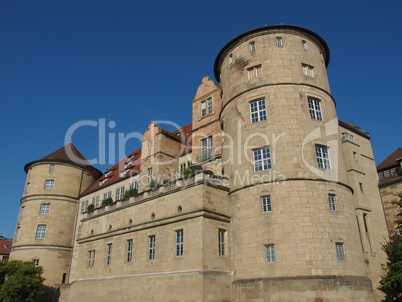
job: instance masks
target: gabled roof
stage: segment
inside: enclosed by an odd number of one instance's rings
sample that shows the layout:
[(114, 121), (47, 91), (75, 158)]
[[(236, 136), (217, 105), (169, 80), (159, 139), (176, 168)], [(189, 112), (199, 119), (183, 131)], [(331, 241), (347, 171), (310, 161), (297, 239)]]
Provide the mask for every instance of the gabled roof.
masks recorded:
[(31, 165), (40, 162), (62, 162), (72, 164), (77, 166), (83, 168), (90, 173), (96, 178), (97, 178), (103, 173), (92, 166), (88, 161), (75, 146), (71, 142), (69, 144), (61, 148), (46, 156), (39, 160), (33, 161), (25, 165), (24, 169), (27, 173)]
[[(139, 148), (131, 153), (122, 160), (107, 170), (86, 190), (81, 194), (81, 198), (82, 197), (113, 184), (137, 174), (140, 173), (141, 163), (141, 156), (142, 148)], [(192, 136), (192, 123), (191, 123), (171, 132), (159, 126), (159, 131), (171, 139), (177, 141), (185, 146), (184, 150), (184, 154), (191, 152)], [(127, 170), (128, 170), (124, 176), (120, 177), (120, 173)], [(99, 184), (103, 181), (106, 181), (101, 185)]]
[(398, 162), (402, 160), (402, 148), (400, 147), (399, 147), (377, 166), (377, 169), (378, 171), (383, 170), (396, 166), (400, 165), (399, 164)]
[[(126, 157), (122, 160), (110, 168), (105, 171), (100, 178), (99, 178), (86, 190), (80, 196), (84, 196), (115, 183), (134, 175), (138, 174), (140, 172), (141, 160), (141, 147), (131, 153)], [(120, 175), (120, 172), (127, 171), (122, 178)], [(101, 185), (99, 184), (106, 179), (106, 181)]]

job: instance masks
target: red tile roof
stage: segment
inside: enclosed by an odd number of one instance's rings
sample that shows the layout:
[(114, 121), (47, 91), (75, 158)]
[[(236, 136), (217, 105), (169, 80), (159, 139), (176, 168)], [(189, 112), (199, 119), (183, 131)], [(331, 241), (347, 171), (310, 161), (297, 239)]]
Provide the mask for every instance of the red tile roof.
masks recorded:
[[(85, 196), (100, 189), (101, 189), (137, 174), (140, 173), (141, 161), (141, 147), (130, 154), (118, 163), (113, 166), (105, 171), (102, 176), (97, 179), (89, 188), (82, 193), (81, 197)], [(163, 128), (159, 127), (159, 131), (165, 135), (185, 145), (186, 146), (184, 152), (187, 153), (191, 151), (192, 138), (192, 123), (191, 123), (171, 132)], [(129, 171), (122, 177), (120, 177), (120, 172), (128, 169)], [(101, 185), (103, 186), (99, 186), (99, 183), (106, 179), (108, 180)], [(126, 164), (130, 162), (132, 162), (127, 166), (126, 168)]]
[(102, 174), (102, 172), (92, 166), (88, 161), (72, 143), (71, 143), (61, 148), (46, 156), (39, 160), (33, 161), (27, 164), (24, 168), (25, 172), (27, 172), (32, 164), (40, 162), (44, 162), (48, 161), (55, 162), (63, 162), (72, 164), (83, 168), (90, 173), (96, 178), (100, 177)]
[(378, 171), (390, 168), (399, 165), (398, 161), (401, 161), (402, 157), (402, 148), (400, 147), (399, 147), (377, 166), (377, 169)]
[[(2, 240), (1, 238), (0, 243), (0, 255), (9, 255), (11, 250), (12, 244), (13, 242), (9, 240)], [(10, 249), (8, 249), (6, 248), (7, 244)]]

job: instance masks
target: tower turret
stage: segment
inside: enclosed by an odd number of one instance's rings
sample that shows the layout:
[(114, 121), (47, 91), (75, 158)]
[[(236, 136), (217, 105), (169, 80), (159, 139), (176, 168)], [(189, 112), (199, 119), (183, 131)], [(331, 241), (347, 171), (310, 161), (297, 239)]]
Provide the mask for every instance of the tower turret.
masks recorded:
[(21, 202), (20, 211), (10, 259), (33, 261), (44, 268), (45, 284), (50, 286), (62, 283), (66, 280), (69, 270), (75, 225), (77, 213), (79, 195), (100, 176), (101, 172), (92, 166), (72, 143), (63, 147), (39, 160), (28, 163), (25, 167), (27, 178), (25, 188)]
[[(300, 27), (287, 25), (275, 25), (257, 28), (236, 37), (221, 50), (215, 62), (215, 75), (222, 87), (222, 108), (220, 120), (225, 133), (222, 156), (225, 174), (230, 177), (230, 202), (232, 206), (233, 266), (236, 272), (234, 284), (240, 300), (263, 299), (270, 291), (272, 300), (283, 300), (297, 297), (298, 293), (311, 291), (313, 298), (336, 298), (353, 296), (358, 292), (361, 299), (373, 300), (373, 292), (370, 281), (366, 274), (355, 213), (353, 190), (349, 185), (344, 156), (340, 149), (339, 128), (334, 100), (330, 92), (326, 69), (329, 62), (329, 49), (324, 40), (312, 31)], [(320, 285), (325, 284), (325, 294), (319, 292), (324, 288)], [(265, 259), (258, 256), (265, 252)]]

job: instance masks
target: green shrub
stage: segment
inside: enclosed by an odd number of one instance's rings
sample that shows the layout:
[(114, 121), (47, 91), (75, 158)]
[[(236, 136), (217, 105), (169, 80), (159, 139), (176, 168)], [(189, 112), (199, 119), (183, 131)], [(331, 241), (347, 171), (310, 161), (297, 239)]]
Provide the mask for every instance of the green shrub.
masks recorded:
[(195, 165), (191, 167), (192, 173), (195, 174), (201, 171), (203, 171), (202, 166), (200, 165)]
[(93, 211), (95, 207), (94, 204), (91, 204), (87, 206), (87, 210), (88, 212), (92, 212)]
[(163, 182), (164, 185), (167, 185), (171, 183), (170, 179), (164, 179)]
[(132, 197), (137, 195), (138, 193), (136, 189), (130, 189), (132, 190), (125, 191), (124, 194), (124, 198)]
[(188, 168), (185, 168), (182, 172), (183, 177), (186, 178), (192, 175), (193, 175), (193, 173), (192, 169)]
[(107, 198), (103, 200), (102, 201), (101, 206), (103, 207), (112, 203), (113, 203), (113, 199), (110, 197), (108, 198)]
[(151, 189), (157, 188), (158, 184), (156, 180), (152, 179), (149, 185)]

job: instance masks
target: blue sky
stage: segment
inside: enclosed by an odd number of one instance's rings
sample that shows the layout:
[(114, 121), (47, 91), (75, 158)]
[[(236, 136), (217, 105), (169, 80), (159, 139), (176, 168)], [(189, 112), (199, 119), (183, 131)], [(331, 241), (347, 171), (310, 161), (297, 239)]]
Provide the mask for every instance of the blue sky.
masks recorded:
[[(173, 121), (181, 126), (191, 122), (191, 102), (204, 74), (213, 77), (213, 63), (220, 49), (235, 36), (259, 26), (283, 23), (305, 27), (321, 35), (328, 44), (331, 52), (328, 74), (332, 93), (337, 103), (338, 118), (346, 122), (351, 121), (370, 133), (375, 157), (377, 164), (402, 144), (400, 120), (402, 65), (401, 53), (402, 45), (402, 1), (260, 1), (188, 1), (64, 0), (35, 1), (1, 0), (0, 5), (0, 136), (3, 142), (0, 151), (3, 169), (0, 177), (1, 189), (0, 235), (13, 236), (26, 176), (23, 168), (26, 163), (43, 157), (64, 145), (65, 134), (71, 125), (83, 120), (115, 122), (115, 128), (107, 128), (108, 133), (143, 133), (150, 121), (163, 120)], [(85, 126), (73, 134), (73, 143), (89, 159), (98, 156), (97, 128)], [(139, 140), (130, 140), (126, 147), (127, 154), (139, 146)], [(95, 166), (103, 171), (111, 165), (107, 163)]]

